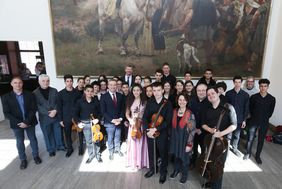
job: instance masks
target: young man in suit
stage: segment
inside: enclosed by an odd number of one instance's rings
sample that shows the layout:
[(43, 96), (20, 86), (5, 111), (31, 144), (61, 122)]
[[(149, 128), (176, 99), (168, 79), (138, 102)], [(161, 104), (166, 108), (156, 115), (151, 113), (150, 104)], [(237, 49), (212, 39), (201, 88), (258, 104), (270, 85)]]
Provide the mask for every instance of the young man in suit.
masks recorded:
[(104, 117), (104, 125), (106, 129), (108, 137), (108, 141), (109, 157), (110, 160), (113, 160), (114, 156), (112, 155), (115, 153), (119, 154), (119, 156), (123, 156), (123, 154), (120, 150), (121, 142), (120, 144), (121, 138), (122, 122), (124, 118), (124, 107), (125, 109), (124, 95), (117, 92), (117, 82), (114, 80), (109, 80), (108, 85), (108, 87), (109, 91), (101, 96), (100, 104), (102, 116)]
[(24, 136), (25, 131), (30, 141), (30, 144), (32, 149), (32, 153), (34, 160), (36, 164), (40, 164), (42, 162), (39, 156), (38, 144), (35, 132), (35, 126), (37, 125), (36, 112), (37, 108), (36, 107), (35, 98), (33, 94), (29, 92), (23, 90), (23, 80), (19, 77), (14, 77), (11, 82), (12, 89), (14, 90), (3, 96), (2, 101), (3, 107), (3, 111), (5, 116), (10, 122), (10, 126), (13, 131), (16, 138), (17, 144), (17, 148), (20, 160), (21, 160), (20, 169), (25, 169), (27, 166), (27, 157), (25, 153)]
[(38, 78), (38, 81), (40, 86), (33, 92), (36, 98), (37, 106), (38, 109), (40, 126), (43, 134), (47, 150), (49, 152), (49, 156), (52, 157), (56, 155), (56, 150), (65, 150), (61, 135), (61, 128), (57, 114), (58, 109), (57, 105), (58, 101), (58, 93), (57, 89), (50, 87), (50, 80), (49, 76), (45, 74), (41, 74)]
[[(153, 157), (158, 155), (154, 153), (154, 139), (156, 143), (156, 149), (161, 159), (159, 184), (163, 184), (166, 180), (168, 161), (168, 131), (171, 124), (173, 111), (171, 103), (164, 98), (163, 95), (164, 91), (163, 86), (161, 82), (155, 82), (152, 84), (154, 97), (150, 98), (147, 103), (144, 113), (143, 118), (143, 130), (147, 132), (148, 142), (149, 160), (149, 164), (150, 170), (145, 174), (145, 178), (149, 178), (155, 174), (155, 164), (154, 159), (158, 159)], [(163, 120), (158, 127), (149, 128), (149, 124), (153, 122), (152, 118), (154, 114), (156, 115), (158, 111), (162, 108), (159, 115), (162, 116)], [(155, 138), (154, 134), (158, 131), (161, 134)]]

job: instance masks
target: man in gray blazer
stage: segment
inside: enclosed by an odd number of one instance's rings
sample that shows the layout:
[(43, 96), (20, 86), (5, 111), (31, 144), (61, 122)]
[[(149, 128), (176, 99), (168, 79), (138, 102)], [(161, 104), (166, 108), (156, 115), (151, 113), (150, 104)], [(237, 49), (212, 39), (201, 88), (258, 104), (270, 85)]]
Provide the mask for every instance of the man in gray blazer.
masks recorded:
[(33, 92), (36, 98), (37, 106), (38, 109), (40, 126), (43, 133), (46, 146), (48, 153), (49, 151), (49, 156), (51, 157), (56, 155), (56, 150), (65, 150), (62, 140), (61, 128), (59, 122), (57, 114), (58, 93), (57, 89), (50, 87), (50, 79), (48, 75), (44, 74), (43, 74), (38, 77), (39, 84), (40, 86)]

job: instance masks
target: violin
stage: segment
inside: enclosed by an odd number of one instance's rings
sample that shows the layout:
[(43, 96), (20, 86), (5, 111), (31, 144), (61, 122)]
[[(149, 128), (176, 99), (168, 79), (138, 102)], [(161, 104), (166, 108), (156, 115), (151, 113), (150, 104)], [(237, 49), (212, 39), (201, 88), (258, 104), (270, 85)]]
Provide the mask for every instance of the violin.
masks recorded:
[[(103, 140), (103, 133), (99, 130), (101, 130), (101, 126), (98, 124), (93, 124), (91, 128), (92, 135), (92, 139), (94, 143), (95, 143), (99, 142)], [(95, 119), (93, 115), (92, 114), (90, 115), (92, 120), (93, 120)]]
[(140, 139), (142, 136), (141, 126), (142, 122), (140, 118), (136, 117), (135, 119), (134, 117), (134, 122), (135, 124), (131, 127), (133, 127), (131, 133), (131, 137), (134, 139)]
[[(151, 123), (149, 123), (149, 128), (156, 128), (161, 125), (164, 120), (163, 116), (159, 115), (161, 114), (158, 115), (158, 113), (154, 113), (156, 114), (153, 114), (151, 119)], [(159, 130), (158, 132), (157, 130), (153, 136), (156, 137), (158, 137), (160, 134)]]
[(81, 132), (82, 132), (83, 128), (79, 128), (77, 124), (73, 118), (72, 120), (72, 131)]

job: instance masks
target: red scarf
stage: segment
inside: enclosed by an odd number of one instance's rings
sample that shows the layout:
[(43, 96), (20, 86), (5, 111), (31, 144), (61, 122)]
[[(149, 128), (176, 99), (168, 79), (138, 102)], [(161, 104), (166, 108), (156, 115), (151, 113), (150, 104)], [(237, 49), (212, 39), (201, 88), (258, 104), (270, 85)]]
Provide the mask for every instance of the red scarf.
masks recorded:
[[(191, 113), (190, 111), (186, 109), (184, 114), (181, 118), (179, 122), (179, 126), (182, 130), (188, 123), (188, 121), (190, 117)], [(172, 123), (173, 128), (176, 128), (177, 126), (177, 109), (175, 109), (173, 114), (173, 118)]]

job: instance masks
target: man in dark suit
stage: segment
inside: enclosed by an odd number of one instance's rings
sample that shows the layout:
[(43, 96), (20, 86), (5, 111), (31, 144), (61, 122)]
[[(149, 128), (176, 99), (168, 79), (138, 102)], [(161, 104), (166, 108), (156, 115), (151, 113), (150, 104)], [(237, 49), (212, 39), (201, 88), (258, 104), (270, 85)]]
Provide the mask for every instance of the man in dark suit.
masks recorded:
[(124, 118), (124, 108), (125, 103), (124, 102), (124, 98), (123, 94), (117, 93), (116, 90), (116, 84), (117, 84), (115, 80), (109, 80), (108, 85), (109, 91), (103, 95), (101, 97), (100, 103), (102, 115), (104, 118), (104, 125), (106, 129), (108, 137), (108, 141), (109, 157), (110, 160), (113, 160), (113, 152), (117, 153), (121, 156), (123, 156), (122, 152), (120, 150), (120, 145), (121, 136), (122, 124), (121, 124)]
[[(166, 180), (168, 161), (168, 131), (172, 121), (172, 117), (173, 111), (171, 103), (164, 98), (163, 95), (164, 91), (163, 86), (161, 82), (155, 82), (152, 84), (153, 90), (153, 95), (155, 96), (148, 100), (144, 113), (142, 120), (143, 120), (143, 130), (147, 132), (148, 149), (149, 155), (149, 164), (150, 170), (144, 175), (146, 179), (152, 176), (156, 173), (157, 167), (155, 167), (156, 163), (153, 161), (158, 159), (157, 156), (159, 156), (161, 160), (160, 169), (160, 174), (159, 183), (163, 184)], [(149, 124), (154, 123), (153, 116), (157, 114), (160, 110), (160, 116), (162, 116), (164, 121), (161, 121), (158, 127), (149, 128)], [(159, 136), (155, 138), (154, 134), (159, 131)], [(156, 149), (158, 153), (154, 152), (154, 144)]]
[(20, 77), (14, 77), (11, 82), (12, 89), (14, 90), (3, 96), (2, 101), (3, 107), (3, 111), (5, 116), (10, 122), (10, 126), (13, 131), (16, 138), (17, 144), (17, 148), (20, 160), (21, 160), (20, 169), (25, 169), (27, 166), (27, 157), (25, 153), (24, 135), (24, 131), (25, 131), (30, 141), (30, 144), (32, 149), (32, 153), (34, 160), (36, 164), (40, 164), (42, 162), (39, 156), (38, 144), (37, 139), (35, 133), (35, 127), (38, 123), (35, 115), (37, 110), (34, 96), (31, 92), (23, 91), (23, 82)]
[(33, 92), (36, 98), (37, 106), (38, 109), (40, 126), (43, 134), (47, 150), (49, 152), (49, 156), (52, 157), (56, 155), (56, 150), (63, 150), (64, 152), (65, 148), (62, 139), (62, 135), (61, 128), (58, 117), (57, 113), (58, 109), (58, 93), (57, 89), (50, 87), (50, 81), (49, 76), (45, 74), (41, 74), (40, 76), (39, 74), (38, 81), (40, 86)]
[(135, 77), (133, 75), (133, 67), (130, 63), (129, 65), (126, 65), (125, 70), (125, 75), (120, 78), (123, 80), (123, 81), (128, 83), (129, 87), (133, 86), (135, 79)]

